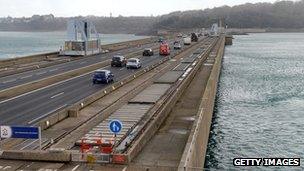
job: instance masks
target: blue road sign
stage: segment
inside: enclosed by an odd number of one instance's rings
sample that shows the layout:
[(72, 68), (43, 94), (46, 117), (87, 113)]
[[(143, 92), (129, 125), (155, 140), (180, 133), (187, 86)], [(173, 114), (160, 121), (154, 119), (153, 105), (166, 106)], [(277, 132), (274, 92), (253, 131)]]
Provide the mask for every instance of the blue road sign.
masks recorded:
[(112, 120), (109, 125), (109, 129), (115, 134), (119, 133), (121, 130), (123, 126), (121, 122), (118, 120)]
[(33, 139), (38, 139), (40, 138), (40, 134), (39, 127), (28, 127), (10, 126), (1, 126), (0, 129), (1, 134), (1, 138), (16, 138)]

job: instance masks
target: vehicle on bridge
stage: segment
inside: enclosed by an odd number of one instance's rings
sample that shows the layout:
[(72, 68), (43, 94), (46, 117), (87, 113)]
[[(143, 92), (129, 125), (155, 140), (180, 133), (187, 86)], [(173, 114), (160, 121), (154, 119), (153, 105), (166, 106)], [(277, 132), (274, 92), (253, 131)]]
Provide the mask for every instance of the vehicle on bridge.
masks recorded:
[(159, 37), (158, 42), (161, 43), (165, 40), (164, 39), (163, 37)]
[(179, 49), (183, 48), (182, 47), (179, 41), (175, 41), (173, 47), (175, 50)]
[(160, 45), (159, 54), (162, 55), (166, 55), (164, 56), (169, 55), (170, 55), (170, 47), (168, 43), (161, 43)]
[(146, 48), (145, 50), (144, 48), (143, 55), (144, 56), (153, 56), (154, 54), (153, 50), (150, 48)]
[(120, 67), (126, 66), (127, 61), (125, 57), (124, 56), (116, 55), (117, 56), (113, 56), (111, 63), (112, 68), (113, 66)]
[(99, 70), (94, 71), (93, 77), (92, 82), (93, 80), (93, 84), (100, 83), (105, 83), (107, 84), (114, 81), (114, 75), (111, 71), (107, 70), (103, 70), (99, 69)]
[(187, 37), (183, 38), (184, 45), (191, 45), (191, 38), (190, 37)]
[(191, 41), (193, 42), (197, 42), (198, 40), (198, 35), (195, 33), (191, 33)]
[(128, 60), (126, 65), (127, 69), (136, 68), (137, 69), (141, 68), (141, 63), (139, 59), (137, 58), (132, 58), (128, 59)]

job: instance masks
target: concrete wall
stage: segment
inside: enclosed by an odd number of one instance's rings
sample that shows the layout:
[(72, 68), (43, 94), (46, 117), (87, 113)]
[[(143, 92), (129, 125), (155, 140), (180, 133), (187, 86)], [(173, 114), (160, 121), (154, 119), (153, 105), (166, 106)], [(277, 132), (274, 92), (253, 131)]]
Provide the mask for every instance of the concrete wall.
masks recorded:
[(114, 51), (127, 48), (133, 47), (139, 44), (146, 44), (156, 40), (156, 39), (152, 37), (153, 38), (147, 38), (138, 40), (134, 40), (130, 41), (122, 42), (112, 44), (104, 45), (101, 46), (102, 49), (106, 49), (110, 51)]
[(0, 60), (0, 68), (10, 67), (10, 66), (23, 64), (27, 63), (36, 62), (42, 61), (47, 59), (47, 57), (53, 57), (58, 56), (59, 52), (49, 52), (51, 53), (46, 53), (34, 55), (27, 56), (23, 57), (15, 58), (10, 59)]
[(224, 53), (225, 39), (224, 37), (221, 37), (220, 43), (220, 47), (212, 70), (204, 93), (202, 99), (199, 109), (198, 114), (198, 119), (194, 123), (182, 157), (179, 167), (179, 171), (194, 170), (203, 170), (205, 157), (206, 152), (208, 143), (210, 129), (212, 118), (217, 88), (218, 81), (221, 68), (222, 57)]
[(232, 45), (233, 44), (232, 39), (233, 41), (233, 36), (231, 35), (227, 35), (225, 38), (225, 45)]
[(56, 152), (48, 151), (42, 151), (38, 150), (34, 151), (18, 151), (10, 150), (12, 151), (7, 150), (2, 153), (0, 153), (0, 159), (7, 159), (18, 160), (37, 161), (58, 162), (67, 162), (71, 161), (71, 153), (67, 151), (60, 151)]
[(128, 149), (127, 155), (128, 159), (125, 163), (131, 162), (138, 153), (143, 149), (145, 145), (157, 131), (172, 109), (172, 108), (180, 97), (185, 89), (191, 82), (195, 75), (199, 69), (202, 63), (207, 57), (210, 51), (211, 51), (211, 47), (205, 51), (205, 52), (200, 61), (198, 65), (196, 65), (188, 76), (184, 81), (177, 85), (176, 85), (170, 89), (168, 94), (166, 95), (166, 99), (163, 101), (167, 102), (162, 104), (156, 108), (160, 110), (152, 111), (157, 114), (153, 119), (149, 125), (135, 142), (129, 150)]

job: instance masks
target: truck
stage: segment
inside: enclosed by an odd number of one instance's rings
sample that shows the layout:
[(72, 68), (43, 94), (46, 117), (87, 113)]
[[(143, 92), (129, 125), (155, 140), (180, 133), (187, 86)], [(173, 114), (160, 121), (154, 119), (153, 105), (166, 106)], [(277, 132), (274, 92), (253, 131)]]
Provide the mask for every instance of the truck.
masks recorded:
[(184, 38), (183, 39), (184, 45), (190, 45), (191, 43), (191, 38), (190, 37), (186, 37)]
[(163, 43), (160, 44), (159, 53), (161, 55), (166, 55), (164, 56), (169, 55), (170, 55), (170, 47), (168, 43), (163, 42)]

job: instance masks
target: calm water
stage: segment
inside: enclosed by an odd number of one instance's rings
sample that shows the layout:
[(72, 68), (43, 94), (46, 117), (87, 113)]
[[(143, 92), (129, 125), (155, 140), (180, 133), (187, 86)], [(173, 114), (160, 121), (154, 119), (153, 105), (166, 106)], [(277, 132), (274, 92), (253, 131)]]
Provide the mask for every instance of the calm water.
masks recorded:
[[(252, 34), (248, 36), (235, 36), (234, 45), (226, 48), (220, 80), (216, 109), (214, 115), (206, 161), (206, 168), (223, 170), (232, 169), (240, 170), (245, 168), (233, 167), (232, 158), (241, 157), (300, 157), (303, 161), (304, 157), (304, 34), (298, 33), (266, 33), (264, 34)], [(294, 168), (283, 167), (279, 168), (269, 167), (251, 167), (250, 170), (271, 170), (275, 169), (284, 170), (289, 170)], [(304, 165), (302, 160), (301, 162), (302, 167), (295, 169), (304, 170)]]
[[(23, 56), (31, 54), (43, 53), (47, 52), (58, 51), (63, 44), (66, 37), (66, 32), (0, 32), (0, 59), (11, 58)], [(145, 36), (136, 36), (128, 34), (101, 34), (101, 44), (108, 44), (113, 43), (130, 40), (145, 38)]]

